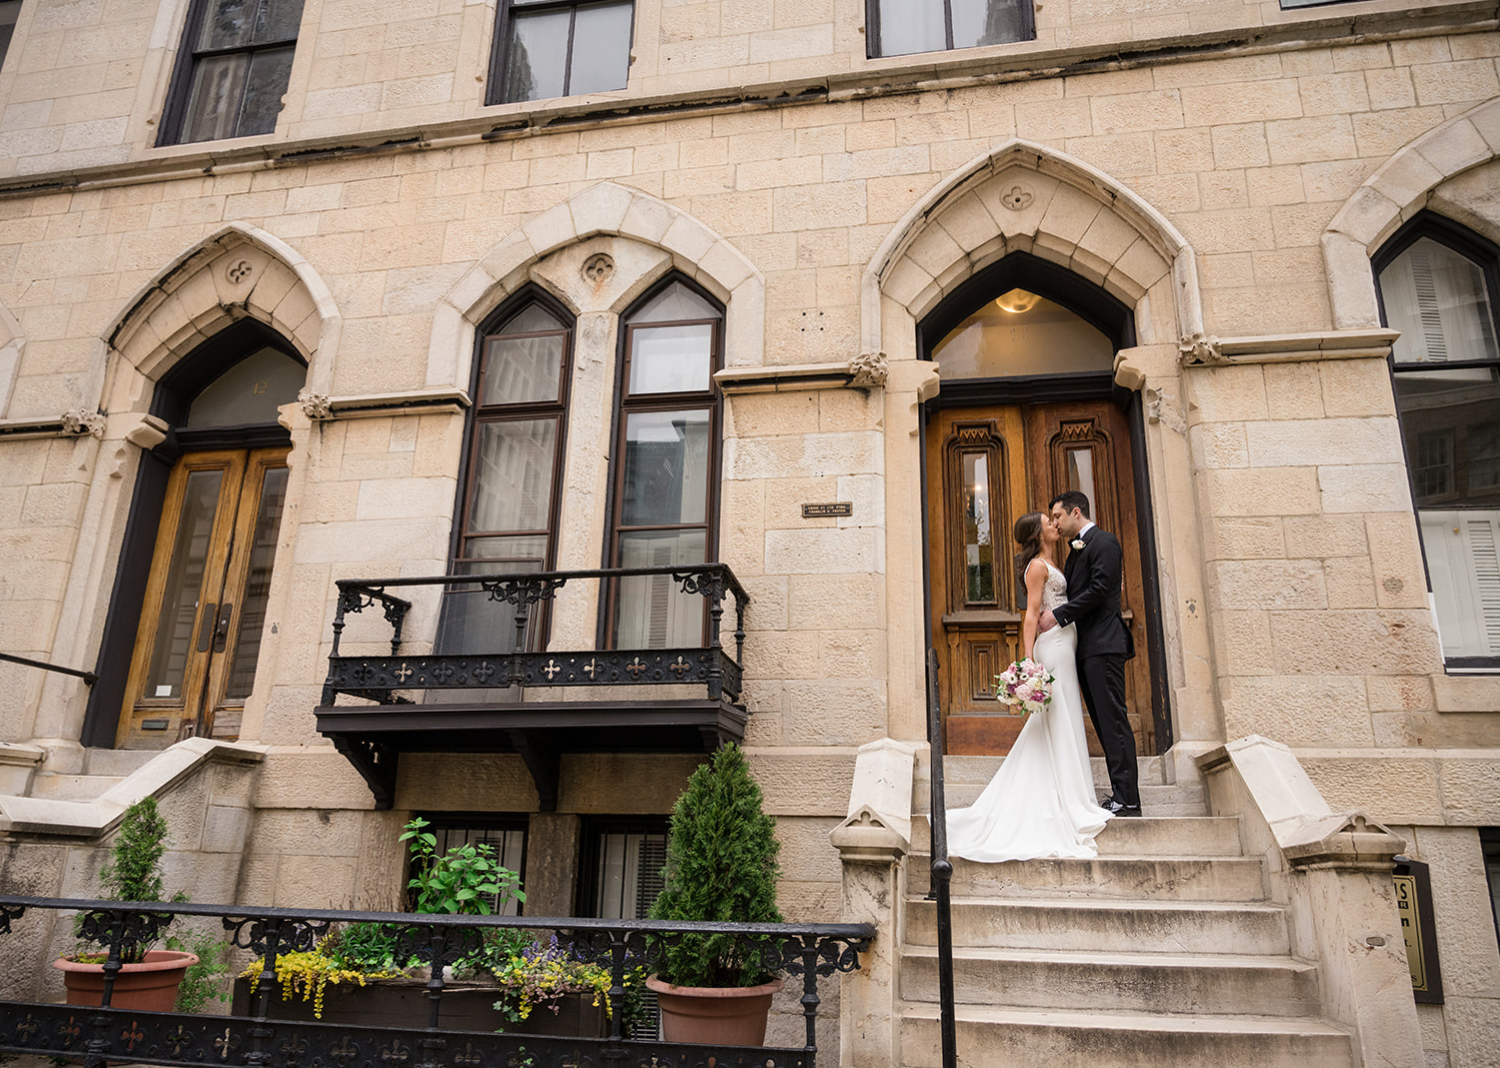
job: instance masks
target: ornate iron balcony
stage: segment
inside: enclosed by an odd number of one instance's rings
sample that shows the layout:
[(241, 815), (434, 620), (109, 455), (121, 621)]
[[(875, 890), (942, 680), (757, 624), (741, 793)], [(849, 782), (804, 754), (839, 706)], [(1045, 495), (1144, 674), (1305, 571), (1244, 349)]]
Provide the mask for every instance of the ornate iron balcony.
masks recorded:
[[(745, 610), (750, 599), (727, 564), (511, 573), (483, 573), (367, 580), (339, 580), (332, 649), (318, 717), (318, 730), (333, 740), (370, 784), (379, 807), (388, 808), (393, 801), (396, 760), (403, 750), (520, 752), (537, 785), (544, 811), (555, 804), (559, 757), (562, 752), (707, 749), (743, 737), (746, 712), (741, 703)], [(692, 647), (537, 651), (536, 606), (549, 602), (570, 581), (595, 580), (603, 586), (646, 575), (669, 577), (684, 594), (703, 597), (707, 610), (707, 641)], [(480, 652), (403, 654), (403, 630), (412, 603), (390, 591), (435, 586), (449, 593), (461, 588), (514, 607), (514, 635), (511, 648)], [(340, 648), (350, 616), (378, 606), (391, 628), (390, 655), (344, 655)], [(520, 691), (567, 687), (619, 688), (618, 692), (589, 700), (520, 700)], [(723, 645), (726, 596), (734, 604), (733, 656)], [(703, 698), (662, 697), (662, 686), (703, 687)], [(375, 705), (338, 704), (339, 694), (370, 701)], [(445, 691), (458, 700), (443, 702)]]
[[(511, 1068), (549, 1068), (720, 1065), (726, 1068), (816, 1068), (819, 979), (856, 970), (876, 931), (868, 924), (743, 924), (385, 913), (0, 896), (0, 958), (12, 961), (38, 960), (40, 955), (14, 943), (29, 934), (40, 938), (55, 925), (28, 921), (33, 910), (70, 910), (82, 914), (81, 931), (107, 949), (101, 1008), (0, 999), (0, 1054), (28, 1054), (80, 1059), (86, 1068), (104, 1068), (110, 1062), (191, 1068)], [(665, 943), (689, 933), (723, 933), (757, 946), (772, 969), (800, 979), (806, 1043), (801, 1048), (681, 1046), (625, 1033), (622, 1023), (627, 976), (640, 967), (652, 970)], [(462, 1030), (443, 1025), (444, 968), (473, 955), (488, 933), (509, 927), (569, 938), (578, 959), (594, 962), (610, 971), (612, 1016), (607, 1037), (547, 1037), (527, 1033)], [(313, 948), (335, 923), (385, 923), (397, 928), (401, 952), (429, 967), (426, 1021), (395, 1021), (380, 1027), (281, 1019), (276, 963), (279, 954)], [(261, 957), (262, 967), (248, 1012), (228, 1016), (112, 1009), (114, 987), (127, 947), (155, 940), (178, 917), (220, 918), (227, 944)]]

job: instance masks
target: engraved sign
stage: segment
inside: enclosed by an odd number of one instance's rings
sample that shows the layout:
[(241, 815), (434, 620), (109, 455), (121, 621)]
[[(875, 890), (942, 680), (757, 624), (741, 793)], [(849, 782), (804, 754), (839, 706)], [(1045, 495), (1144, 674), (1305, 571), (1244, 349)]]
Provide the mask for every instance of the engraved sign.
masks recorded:
[(804, 518), (848, 517), (852, 515), (852, 502), (832, 502), (828, 503), (803, 503), (802, 508), (802, 514)]
[(1393, 873), (1396, 900), (1412, 983), (1414, 1000), (1420, 1003), (1439, 1004), (1444, 1002), (1435, 935), (1429, 869), (1427, 864), (1398, 855)]

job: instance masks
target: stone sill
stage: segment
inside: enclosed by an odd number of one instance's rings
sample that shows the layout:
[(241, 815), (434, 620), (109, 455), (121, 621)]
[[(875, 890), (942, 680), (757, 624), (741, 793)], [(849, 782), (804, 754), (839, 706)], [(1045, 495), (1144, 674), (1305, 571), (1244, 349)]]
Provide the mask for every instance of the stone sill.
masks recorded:
[(466, 391), (452, 388), (435, 388), (386, 393), (342, 396), (329, 399), (328, 404), (331, 419), (348, 419), (441, 414), (460, 414), (473, 404)]
[(1272, 26), (1246, 25), (1160, 38), (1050, 49), (1030, 43), (923, 55), (943, 57), (910, 63), (908, 57), (868, 60), (860, 69), (811, 78), (634, 98), (603, 94), (587, 100), (552, 103), (525, 110), (516, 105), (489, 106), (483, 116), (422, 126), (353, 133), (347, 138), (325, 138), (223, 147), (169, 146), (127, 163), (42, 172), (0, 183), (0, 198), (265, 170), (345, 157), (440, 149), (568, 131), (659, 122), (670, 118), (777, 107), (856, 101), (886, 96), (1194, 62), (1222, 56), (1272, 54), (1303, 46), (1331, 47), (1442, 33), (1488, 32), (1500, 27), (1500, 11), (1494, 1), (1463, 0), (1410, 10), (1391, 1), (1283, 11), (1284, 21)]

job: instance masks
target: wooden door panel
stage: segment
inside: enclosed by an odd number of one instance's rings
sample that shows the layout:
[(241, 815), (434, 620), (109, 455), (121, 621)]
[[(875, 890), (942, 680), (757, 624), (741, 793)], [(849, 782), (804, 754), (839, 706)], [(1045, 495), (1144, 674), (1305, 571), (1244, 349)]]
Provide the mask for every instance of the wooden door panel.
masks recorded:
[[(1027, 511), (1044, 510), (1052, 496), (1067, 488), (1080, 488), (1089, 493), (1095, 521), (1121, 538), (1125, 561), (1121, 607), (1137, 645), (1137, 657), (1127, 664), (1127, 702), (1141, 752), (1155, 752), (1144, 624), (1141, 560), (1128, 428), (1123, 411), (1110, 402), (1103, 400), (938, 410), (930, 417), (926, 438), (932, 633), (939, 660), (939, 690), (947, 751), (956, 754), (1004, 754), (1025, 721), (995, 699), (993, 676), (1020, 656), (1021, 605), (1012, 572), (1014, 521)], [(990, 560), (993, 590), (973, 581), (974, 492), (960, 477), (967, 469), (960, 459), (975, 450), (988, 450), (994, 469), (988, 489), (992, 502)], [(1102, 752), (1088, 725), (1089, 748), (1096, 756)]]

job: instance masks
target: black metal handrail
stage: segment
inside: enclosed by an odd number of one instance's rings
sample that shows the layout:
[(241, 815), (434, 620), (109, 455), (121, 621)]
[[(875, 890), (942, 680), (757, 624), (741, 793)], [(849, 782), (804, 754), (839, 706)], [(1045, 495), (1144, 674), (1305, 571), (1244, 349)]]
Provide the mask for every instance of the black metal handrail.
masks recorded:
[[(310, 1065), (358, 1066), (379, 1062), (397, 1068), (504, 1068), (522, 1064), (536, 1068), (561, 1068), (578, 1065), (707, 1064), (815, 1068), (819, 978), (857, 970), (876, 933), (869, 924), (733, 924), (551, 917), (466, 916), (0, 896), (0, 936), (8, 935), (30, 908), (80, 912), (80, 935), (108, 948), (99, 1008), (0, 1000), (0, 1052), (82, 1057), (85, 1068), (100, 1068), (112, 1061), (201, 1068), (210, 1065), (263, 1068), (303, 1068)], [(805, 1045), (799, 1048), (702, 1046), (665, 1043), (625, 1035), (622, 1021), (627, 975), (658, 960), (665, 943), (687, 934), (726, 934), (759, 947), (770, 969), (802, 977)], [(443, 967), (468, 958), (482, 945), (485, 931), (515, 929), (567, 933), (577, 958), (608, 966), (611, 978), (611, 1020), (608, 1038), (552, 1038), (522, 1033), (455, 1030), (441, 1025), (441, 1004), (447, 984)], [(402, 956), (429, 966), (427, 1025), (375, 1027), (279, 1020), (273, 1012), (278, 955), (313, 948), (335, 923), (382, 923), (398, 927)], [(115, 1009), (110, 1005), (127, 948), (154, 942), (176, 917), (219, 917), (230, 945), (259, 954), (262, 963), (249, 1015), (203, 1015)]]
[(38, 668), (82, 679), (87, 685), (92, 685), (98, 680), (98, 676), (92, 672), (65, 667), (13, 654), (0, 653), (0, 660)]
[(944, 775), (944, 741), (938, 683), (938, 664), (936, 650), (929, 648), (927, 655), (927, 703), (930, 752), (930, 811), (931, 833), (930, 865), (931, 877), (928, 897), (935, 901), (937, 936), (941, 1047), (943, 1068), (956, 1068), (956, 1023), (950, 890), (953, 868), (948, 855)]
[[(324, 704), (331, 704), (337, 692), (387, 701), (390, 691), (402, 689), (592, 685), (598, 683), (705, 682), (713, 699), (726, 692), (738, 698), (745, 636), (744, 615), (750, 597), (727, 564), (710, 564), (531, 572), (501, 572), (389, 578), (339, 580), (329, 675), (325, 683)], [(549, 600), (571, 580), (615, 581), (626, 577), (670, 576), (685, 594), (703, 596), (708, 603), (710, 625), (707, 645), (688, 649), (610, 650), (548, 655), (527, 652), (527, 624), (533, 604)], [(415, 665), (399, 659), (404, 621), (412, 603), (386, 590), (413, 586), (478, 586), (492, 600), (515, 606), (515, 639), (511, 651), (495, 650), (507, 668), (502, 676), (490, 656), (430, 654)], [(390, 658), (348, 658), (339, 653), (347, 616), (378, 603), (392, 628)], [(735, 601), (735, 655), (729, 659), (721, 635), (726, 594)]]

